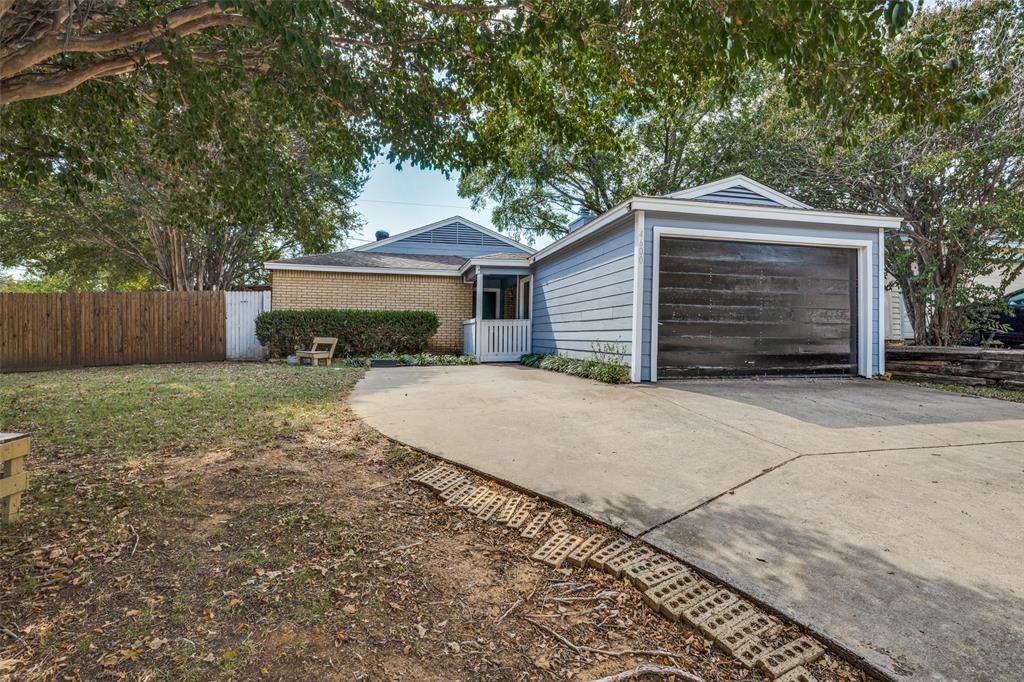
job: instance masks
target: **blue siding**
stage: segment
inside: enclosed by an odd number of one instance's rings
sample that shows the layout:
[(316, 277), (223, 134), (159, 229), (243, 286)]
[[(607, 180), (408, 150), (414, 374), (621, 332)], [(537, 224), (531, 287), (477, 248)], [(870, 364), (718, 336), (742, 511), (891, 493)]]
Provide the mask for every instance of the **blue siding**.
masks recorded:
[(453, 222), (380, 246), (370, 246), (365, 250), (386, 253), (396, 253), (461, 256), (466, 258), (502, 252), (516, 252), (531, 253), (528, 249), (511, 245), (477, 229), (458, 221)]
[(624, 364), (628, 364), (631, 351), (633, 276), (633, 229), (631, 218), (628, 223), (612, 228), (537, 263), (534, 270), (532, 342), (533, 351), (539, 353), (560, 353), (574, 357), (592, 358), (598, 346), (608, 354), (609, 348)]
[[(649, 381), (651, 376), (651, 312), (653, 281), (653, 227), (679, 227), (721, 230), (725, 237), (730, 232), (751, 232), (771, 235), (783, 232), (777, 227), (709, 218), (680, 218), (665, 214), (649, 213), (645, 215), (644, 244), (644, 253), (651, 255), (643, 260), (644, 297), (642, 340), (642, 364), (641, 377), (643, 381)], [(854, 238), (873, 241), (871, 276), (873, 291), (873, 328), (872, 351), (874, 371), (878, 372), (879, 364), (878, 342), (881, 331), (881, 284), (878, 277), (879, 247), (877, 230), (862, 230), (805, 224), (792, 229), (802, 235), (829, 238)]]

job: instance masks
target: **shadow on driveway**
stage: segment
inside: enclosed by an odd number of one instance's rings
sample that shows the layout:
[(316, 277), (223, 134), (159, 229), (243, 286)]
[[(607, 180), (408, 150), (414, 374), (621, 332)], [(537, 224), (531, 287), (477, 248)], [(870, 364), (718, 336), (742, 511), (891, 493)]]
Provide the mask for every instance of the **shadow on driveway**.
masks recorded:
[(796, 379), (665, 381), (657, 383), (657, 388), (739, 403), (801, 421), (833, 429), (1015, 420), (1024, 419), (1024, 405), (985, 398), (978, 398), (895, 383), (887, 383), (856, 378), (842, 379)]

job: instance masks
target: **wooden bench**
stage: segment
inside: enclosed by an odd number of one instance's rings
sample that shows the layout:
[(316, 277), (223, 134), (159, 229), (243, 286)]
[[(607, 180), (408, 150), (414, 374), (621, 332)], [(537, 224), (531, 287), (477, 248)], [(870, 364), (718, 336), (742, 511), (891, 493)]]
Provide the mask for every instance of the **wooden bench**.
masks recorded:
[[(320, 360), (326, 360), (326, 365), (330, 366), (334, 354), (338, 339), (334, 337), (314, 337), (311, 346), (310, 350), (300, 350), (295, 352), (301, 366), (303, 359), (308, 359), (311, 365), (316, 366)], [(322, 346), (326, 346), (326, 349), (321, 349)]]
[(28, 474), (24, 470), (24, 457), (29, 453), (31, 440), (26, 434), (16, 433), (0, 433), (0, 522), (7, 523), (18, 520), (22, 493), (26, 490), (28, 482)]

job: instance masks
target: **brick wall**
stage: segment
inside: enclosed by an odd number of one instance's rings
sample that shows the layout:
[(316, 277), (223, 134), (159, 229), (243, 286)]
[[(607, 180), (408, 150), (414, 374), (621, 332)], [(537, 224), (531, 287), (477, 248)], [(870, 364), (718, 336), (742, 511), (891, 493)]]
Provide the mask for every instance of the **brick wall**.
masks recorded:
[(416, 310), (436, 313), (440, 324), (438, 331), (428, 345), (429, 350), (436, 352), (462, 353), (462, 321), (473, 316), (472, 286), (463, 282), (461, 277), (306, 271), (272, 270), (272, 309), (338, 308), (343, 309), (389, 310)]

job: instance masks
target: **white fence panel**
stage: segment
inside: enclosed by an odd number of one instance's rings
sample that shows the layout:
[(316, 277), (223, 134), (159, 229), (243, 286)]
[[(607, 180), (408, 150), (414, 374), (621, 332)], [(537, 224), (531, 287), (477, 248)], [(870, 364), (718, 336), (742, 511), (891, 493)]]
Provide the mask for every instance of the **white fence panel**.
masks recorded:
[(518, 361), (522, 355), (530, 353), (531, 349), (531, 319), (504, 319), (500, 320), (481, 320), (481, 347), (479, 351), (479, 361), (484, 362), (511, 362)]
[(258, 341), (255, 334), (255, 321), (258, 314), (271, 310), (271, 291), (238, 291), (236, 292), (224, 292), (225, 300), (226, 357), (230, 360), (263, 360), (266, 354), (264, 347)]

